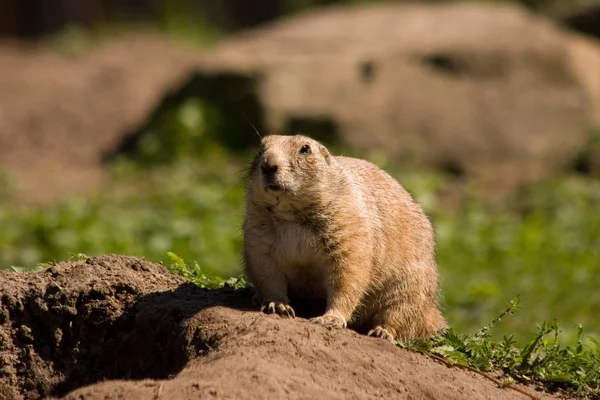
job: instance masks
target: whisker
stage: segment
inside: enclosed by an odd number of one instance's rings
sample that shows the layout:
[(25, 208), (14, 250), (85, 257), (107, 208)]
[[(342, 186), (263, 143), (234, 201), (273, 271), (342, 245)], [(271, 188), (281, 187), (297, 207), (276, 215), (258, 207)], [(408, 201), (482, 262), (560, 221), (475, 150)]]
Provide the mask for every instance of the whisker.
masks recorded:
[(262, 139), (262, 137), (259, 132), (255, 125), (242, 113), (242, 115), (246, 120), (252, 127), (254, 130), (254, 131), (261, 141)]

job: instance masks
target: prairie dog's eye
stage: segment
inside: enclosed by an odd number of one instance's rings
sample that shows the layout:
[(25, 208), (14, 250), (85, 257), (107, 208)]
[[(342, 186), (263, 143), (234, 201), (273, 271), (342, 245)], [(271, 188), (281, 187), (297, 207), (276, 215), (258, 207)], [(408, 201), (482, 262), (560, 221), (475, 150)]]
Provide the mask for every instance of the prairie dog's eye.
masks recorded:
[(309, 145), (303, 145), (300, 150), (300, 154), (309, 154), (311, 153), (311, 149)]

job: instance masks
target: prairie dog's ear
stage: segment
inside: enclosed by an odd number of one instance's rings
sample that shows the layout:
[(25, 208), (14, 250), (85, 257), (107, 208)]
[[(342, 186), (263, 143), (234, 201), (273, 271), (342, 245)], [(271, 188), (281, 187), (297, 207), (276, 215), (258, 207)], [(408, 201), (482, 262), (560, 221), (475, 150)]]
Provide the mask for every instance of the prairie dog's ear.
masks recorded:
[(321, 153), (325, 159), (328, 165), (331, 165), (332, 159), (332, 158), (328, 150), (324, 146), (320, 145), (319, 144), (319, 149)]

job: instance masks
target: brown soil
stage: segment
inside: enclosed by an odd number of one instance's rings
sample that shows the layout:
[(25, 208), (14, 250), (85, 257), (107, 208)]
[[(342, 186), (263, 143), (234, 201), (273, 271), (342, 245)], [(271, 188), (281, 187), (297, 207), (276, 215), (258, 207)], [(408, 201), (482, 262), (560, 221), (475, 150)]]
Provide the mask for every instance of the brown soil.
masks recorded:
[(510, 390), (501, 389), (477, 374), (447, 367), (427, 357), (401, 349), (384, 340), (366, 337), (350, 330), (331, 330), (311, 324), (303, 318), (287, 320), (249, 310), (251, 291), (227, 289), (208, 292), (169, 274), (163, 266), (131, 257), (108, 255), (77, 262), (65, 262), (36, 273), (0, 272), (0, 399), (35, 399), (47, 396), (68, 399), (256, 399), (341, 398), (364, 399), (379, 398), (418, 399), (514, 399), (527, 397)]

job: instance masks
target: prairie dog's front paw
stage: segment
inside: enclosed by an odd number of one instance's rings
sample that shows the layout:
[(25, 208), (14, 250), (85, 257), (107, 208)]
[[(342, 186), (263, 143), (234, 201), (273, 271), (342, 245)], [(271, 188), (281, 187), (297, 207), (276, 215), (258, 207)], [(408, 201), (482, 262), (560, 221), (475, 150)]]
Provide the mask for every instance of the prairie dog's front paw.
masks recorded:
[(389, 330), (381, 326), (378, 326), (373, 329), (369, 331), (367, 335), (369, 336), (381, 338), (388, 340), (392, 342), (394, 341), (394, 331), (390, 329)]
[(284, 302), (278, 301), (268, 301), (264, 302), (260, 308), (260, 311), (264, 312), (268, 314), (277, 314), (282, 317), (287, 318), (295, 318), (295, 312), (293, 308), (288, 304)]
[(343, 317), (332, 314), (326, 314), (319, 317), (317, 317), (310, 319), (310, 322), (321, 325), (330, 327), (339, 328), (345, 328), (347, 324)]

